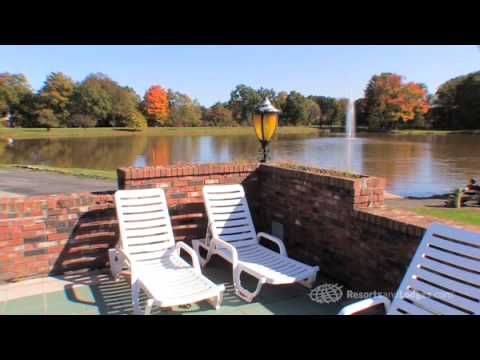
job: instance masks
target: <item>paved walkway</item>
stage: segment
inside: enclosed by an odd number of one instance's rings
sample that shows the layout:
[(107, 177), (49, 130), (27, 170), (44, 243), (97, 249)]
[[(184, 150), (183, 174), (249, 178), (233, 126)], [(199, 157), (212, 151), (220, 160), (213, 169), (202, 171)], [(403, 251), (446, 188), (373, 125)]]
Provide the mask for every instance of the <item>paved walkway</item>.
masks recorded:
[(446, 200), (445, 198), (402, 198), (398, 199), (385, 199), (384, 203), (390, 207), (407, 209), (416, 208), (430, 207), (443, 208)]
[(7, 196), (20, 196), (45, 195), (59, 193), (88, 192), (115, 190), (117, 187), (116, 181), (85, 178), (54, 173), (20, 169), (0, 169), (0, 197)]

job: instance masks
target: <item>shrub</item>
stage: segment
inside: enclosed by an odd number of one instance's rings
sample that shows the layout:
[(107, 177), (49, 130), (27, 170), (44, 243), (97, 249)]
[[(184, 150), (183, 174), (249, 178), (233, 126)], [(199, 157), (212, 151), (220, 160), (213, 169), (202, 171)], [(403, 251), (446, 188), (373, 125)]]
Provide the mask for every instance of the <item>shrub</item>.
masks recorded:
[(96, 121), (92, 116), (84, 114), (75, 114), (73, 115), (72, 115), (69, 122), (69, 126), (71, 127), (80, 128), (78, 127), (84, 128), (95, 127), (96, 123)]

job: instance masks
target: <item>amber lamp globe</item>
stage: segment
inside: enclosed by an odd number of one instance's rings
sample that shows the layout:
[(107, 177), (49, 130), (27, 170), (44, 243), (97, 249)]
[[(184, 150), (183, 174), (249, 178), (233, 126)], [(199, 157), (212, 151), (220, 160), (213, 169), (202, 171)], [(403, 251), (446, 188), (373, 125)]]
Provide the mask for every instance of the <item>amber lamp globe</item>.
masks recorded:
[(280, 111), (274, 107), (271, 103), (268, 98), (265, 98), (261, 105), (257, 108), (253, 116), (253, 122), (255, 129), (256, 135), (262, 147), (262, 153), (261, 162), (266, 162), (267, 156), (268, 145), (270, 141), (274, 135), (278, 125), (279, 115)]

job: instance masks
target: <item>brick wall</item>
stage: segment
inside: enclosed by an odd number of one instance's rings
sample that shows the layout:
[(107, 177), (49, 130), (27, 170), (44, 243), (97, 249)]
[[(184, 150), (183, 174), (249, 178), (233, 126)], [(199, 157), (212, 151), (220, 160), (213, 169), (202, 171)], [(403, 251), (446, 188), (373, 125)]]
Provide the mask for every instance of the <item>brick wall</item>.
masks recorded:
[(112, 193), (101, 194), (79, 193), (77, 194), (62, 194), (47, 196), (37, 196), (22, 198), (0, 198), (0, 281), (39, 276), (50, 274), (59, 274), (71, 271), (82, 271), (105, 267), (108, 258), (107, 249), (116, 243), (118, 237)]
[[(257, 229), (271, 232), (274, 221), (283, 228), (284, 239), (290, 256), (305, 262), (319, 265), (322, 272), (350, 288), (362, 291), (390, 291), (396, 289), (424, 231), (435, 220), (402, 210), (390, 209), (383, 206), (384, 180), (366, 176), (352, 177), (347, 174), (337, 174), (318, 169), (275, 163), (263, 164), (247, 163), (243, 164), (198, 165), (181, 165), (168, 167), (124, 168), (118, 170), (119, 188), (131, 189), (135, 188), (160, 187), (166, 191), (176, 239), (183, 241), (203, 237), (206, 230), (206, 219), (201, 191), (204, 185), (239, 183), (244, 185)], [(112, 193), (100, 194), (83, 193), (10, 199), (0, 199), (0, 281), (71, 271), (82, 271), (108, 266), (107, 249), (117, 244), (118, 236)]]
[(197, 239), (205, 236), (207, 223), (202, 194), (203, 185), (216, 184), (233, 184), (240, 183), (245, 187), (251, 209), (256, 209), (258, 205), (257, 197), (258, 177), (256, 173), (258, 163), (246, 163), (244, 164), (214, 164), (165, 166), (138, 168), (121, 168), (117, 170), (118, 184), (119, 189), (133, 189), (155, 187), (163, 188), (166, 194), (174, 233), (177, 241)]

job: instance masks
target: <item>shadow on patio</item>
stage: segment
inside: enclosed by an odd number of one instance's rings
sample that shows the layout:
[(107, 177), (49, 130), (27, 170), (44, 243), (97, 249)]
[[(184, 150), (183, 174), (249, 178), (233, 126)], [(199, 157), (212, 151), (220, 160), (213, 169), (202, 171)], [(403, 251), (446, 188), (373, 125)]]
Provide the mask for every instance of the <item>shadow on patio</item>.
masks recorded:
[[(296, 284), (292, 285), (277, 286), (265, 285), (260, 294), (252, 303), (246, 303), (234, 294), (230, 265), (219, 257), (213, 257), (207, 268), (203, 271), (205, 275), (217, 284), (225, 284), (226, 290), (224, 296), (224, 300), (220, 309), (216, 311), (206, 302), (195, 303), (190, 306), (181, 306), (163, 309), (156, 307), (152, 308), (152, 314), (173, 315), (193, 315), (198, 314), (212, 315), (216, 314), (235, 315), (271, 315), (275, 314), (290, 315), (336, 315), (342, 306), (343, 302), (332, 304), (319, 304), (312, 301), (309, 296), (309, 290)], [(128, 275), (122, 276), (116, 282), (110, 279), (108, 275), (99, 275), (96, 279), (86, 276), (76, 276), (68, 279), (75, 284), (66, 286), (64, 291), (65, 301), (85, 305), (91, 310), (82, 314), (123, 315), (132, 314), (130, 287)], [(88, 285), (90, 295), (85, 295), (87, 291), (78, 292), (78, 285)], [(255, 279), (245, 279), (245, 283), (253, 288), (255, 284)], [(330, 282), (319, 274), (318, 284)], [(146, 299), (142, 293), (141, 300), (143, 309)]]

